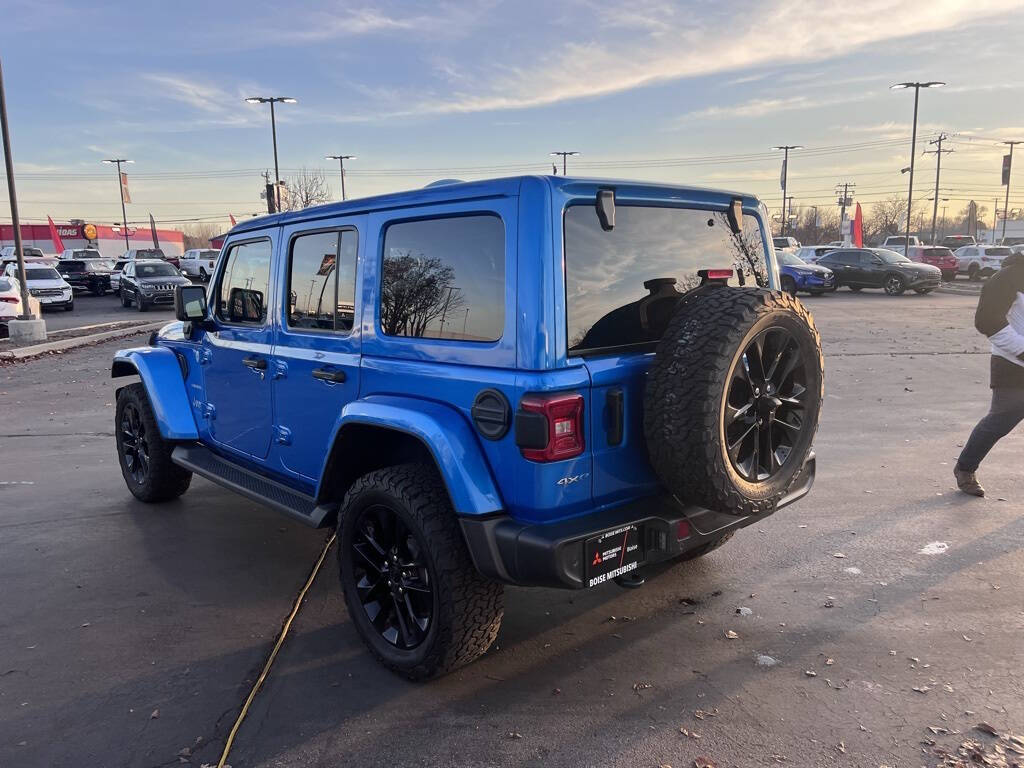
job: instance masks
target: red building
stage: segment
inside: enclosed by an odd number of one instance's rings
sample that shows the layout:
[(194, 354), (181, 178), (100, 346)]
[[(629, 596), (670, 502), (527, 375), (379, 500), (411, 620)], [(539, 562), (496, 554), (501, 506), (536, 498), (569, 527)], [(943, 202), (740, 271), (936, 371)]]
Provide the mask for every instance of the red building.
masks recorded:
[[(96, 248), (106, 257), (113, 259), (120, 257), (127, 249), (121, 228), (80, 222), (67, 223), (56, 223), (56, 230), (65, 248)], [(21, 234), (24, 245), (37, 247), (45, 253), (57, 255), (58, 246), (52, 238), (49, 224), (21, 224)], [(182, 231), (167, 229), (156, 229), (159, 245), (166, 255), (180, 257), (184, 249), (184, 237)], [(131, 248), (153, 248), (153, 239), (150, 227), (129, 225), (128, 238)], [(14, 244), (14, 234), (13, 225), (3, 223), (0, 227), (0, 247)]]

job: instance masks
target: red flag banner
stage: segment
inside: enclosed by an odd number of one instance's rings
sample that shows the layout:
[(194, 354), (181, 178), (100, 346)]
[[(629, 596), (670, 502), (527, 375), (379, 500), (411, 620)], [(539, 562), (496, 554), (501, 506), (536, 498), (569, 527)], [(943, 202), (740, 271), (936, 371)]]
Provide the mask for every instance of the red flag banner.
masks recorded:
[(128, 186), (127, 174), (121, 171), (120, 177), (123, 199), (125, 203), (130, 203), (132, 202)]
[(235, 217), (231, 214), (229, 214), (229, 219), (232, 227), (235, 227), (237, 223)]
[(65, 250), (64, 245), (56, 227), (51, 217), (47, 216), (51, 239), (54, 245), (55, 253), (59, 255)]
[(863, 220), (862, 209), (860, 203), (856, 204), (853, 228), (853, 245), (858, 248), (863, 248)]

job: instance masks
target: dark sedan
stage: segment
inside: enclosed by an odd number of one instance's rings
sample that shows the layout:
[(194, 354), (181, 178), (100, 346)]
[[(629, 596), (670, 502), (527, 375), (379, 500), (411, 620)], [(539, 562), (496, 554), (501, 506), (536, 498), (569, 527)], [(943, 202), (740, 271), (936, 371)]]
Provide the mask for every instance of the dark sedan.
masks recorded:
[(75, 291), (88, 291), (98, 296), (102, 296), (111, 289), (112, 263), (97, 259), (63, 259), (56, 262), (54, 266), (57, 271)]
[(190, 285), (191, 281), (170, 264), (163, 260), (136, 260), (127, 262), (120, 277), (119, 290), (122, 306), (129, 307), (134, 303), (140, 312), (148, 310), (152, 305), (173, 305), (175, 288), (179, 285)]
[(855, 291), (867, 288), (880, 288), (890, 295), (901, 295), (909, 288), (922, 295), (937, 288), (941, 280), (941, 270), (928, 264), (916, 263), (901, 254), (881, 248), (845, 248), (831, 252), (819, 260), (818, 264), (829, 268), (835, 273), (837, 286), (846, 286)]

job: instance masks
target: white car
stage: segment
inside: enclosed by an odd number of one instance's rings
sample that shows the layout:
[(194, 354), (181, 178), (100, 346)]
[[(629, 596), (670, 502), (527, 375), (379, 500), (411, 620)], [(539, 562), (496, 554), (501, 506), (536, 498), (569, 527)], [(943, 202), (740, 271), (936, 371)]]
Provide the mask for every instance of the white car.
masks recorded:
[(816, 263), (821, 257), (830, 252), (835, 250), (839, 247), (831, 244), (827, 245), (804, 246), (799, 248), (795, 255), (804, 262), (811, 264)]
[(777, 252), (782, 251), (788, 252), (796, 254), (801, 245), (795, 238), (787, 236), (783, 237), (774, 237), (773, 242), (774, 248)]
[(58, 259), (100, 259), (104, 258), (98, 249), (88, 248), (90, 249), (66, 249), (59, 255)]
[(980, 245), (970, 245), (959, 248), (955, 253), (958, 264), (958, 273), (968, 275), (969, 279), (976, 280), (990, 276), (1001, 268), (1003, 259), (1012, 253), (1011, 249), (1006, 246)]
[[(39, 301), (42, 308), (62, 308), (66, 311), (72, 311), (74, 307), (74, 297), (72, 288), (57, 271), (54, 267), (44, 262), (26, 261), (26, 282), (31, 296)], [(16, 263), (7, 264), (3, 274), (5, 278), (17, 281), (18, 267)]]
[(128, 260), (123, 258), (118, 260), (114, 263), (112, 273), (110, 277), (110, 283), (112, 291), (114, 295), (119, 295), (120, 285), (120, 278), (125, 266), (128, 262)]
[(185, 275), (191, 277), (198, 277), (205, 283), (212, 274), (219, 254), (218, 249), (189, 249), (184, 252), (180, 259), (180, 271)]
[(20, 285), (16, 279), (5, 277), (0, 277), (0, 325), (5, 327), (9, 320), (17, 318), (21, 313), (21, 306)]

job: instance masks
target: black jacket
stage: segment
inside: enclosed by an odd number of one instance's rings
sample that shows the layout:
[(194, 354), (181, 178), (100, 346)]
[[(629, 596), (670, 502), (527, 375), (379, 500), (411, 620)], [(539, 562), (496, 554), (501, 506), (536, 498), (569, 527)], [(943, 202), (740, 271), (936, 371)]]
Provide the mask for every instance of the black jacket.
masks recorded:
[(991, 388), (1024, 388), (1024, 365), (1008, 360), (1007, 356), (1015, 357), (1024, 363), (1024, 343), (1020, 328), (1014, 328), (1007, 316), (1020, 293), (1024, 293), (1024, 255), (1013, 254), (1004, 258), (1001, 269), (987, 281), (982, 290), (975, 317), (975, 328), (989, 338), (993, 345), (993, 355), (991, 361)]

